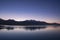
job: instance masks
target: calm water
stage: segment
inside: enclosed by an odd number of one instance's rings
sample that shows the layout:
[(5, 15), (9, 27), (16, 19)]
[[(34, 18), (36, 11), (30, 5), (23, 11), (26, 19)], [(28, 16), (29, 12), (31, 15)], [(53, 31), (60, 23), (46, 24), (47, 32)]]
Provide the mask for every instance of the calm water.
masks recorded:
[[(1, 28), (0, 29), (0, 40), (60, 40), (60, 26), (56, 26), (48, 25), (47, 26), (45, 25), (41, 26), (43, 25), (39, 26), (38, 25), (32, 26), (34, 25), (30, 26), (18, 26), (14, 25), (16, 26), (8, 25), (2, 25), (5, 27)], [(10, 27), (12, 28), (9, 28)]]

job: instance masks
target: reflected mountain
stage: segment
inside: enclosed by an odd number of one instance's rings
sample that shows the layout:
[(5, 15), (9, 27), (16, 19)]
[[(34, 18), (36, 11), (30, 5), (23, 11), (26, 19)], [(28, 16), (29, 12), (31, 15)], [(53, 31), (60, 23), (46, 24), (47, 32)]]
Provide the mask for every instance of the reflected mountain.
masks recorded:
[(15, 28), (13, 27), (9, 27), (1, 26), (0, 24), (0, 31), (2, 29), (13, 30)]
[(6, 27), (7, 30), (13, 30), (15, 28), (13, 27)]
[[(20, 29), (22, 28), (28, 30), (33, 30), (40, 29), (38, 30), (46, 28), (46, 26), (39, 26), (33, 25), (31, 26), (30, 26), (18, 27), (17, 28), (21, 28)], [(13, 26), (11, 27), (1, 26), (0, 24), (0, 30), (3, 29), (12, 30), (16, 28), (15, 26), (14, 28)]]
[(0, 30), (5, 28), (5, 27), (0, 25)]
[(60, 27), (60, 25), (53, 25), (54, 28), (56, 28)]
[(35, 26), (31, 27), (33, 26), (27, 26), (22, 28), (25, 28), (23, 29), (30, 30), (35, 30), (40, 29), (38, 30), (43, 29), (47, 27), (43, 27), (37, 26), (39, 27)]

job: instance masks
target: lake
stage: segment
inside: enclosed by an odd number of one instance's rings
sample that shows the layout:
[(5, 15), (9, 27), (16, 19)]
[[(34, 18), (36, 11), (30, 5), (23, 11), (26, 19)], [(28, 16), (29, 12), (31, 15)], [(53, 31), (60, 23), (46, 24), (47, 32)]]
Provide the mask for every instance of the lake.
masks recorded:
[(3, 25), (3, 27), (0, 27), (0, 40), (60, 40), (60, 26), (52, 25), (34, 25), (30, 26), (32, 25), (25, 26), (13, 25)]

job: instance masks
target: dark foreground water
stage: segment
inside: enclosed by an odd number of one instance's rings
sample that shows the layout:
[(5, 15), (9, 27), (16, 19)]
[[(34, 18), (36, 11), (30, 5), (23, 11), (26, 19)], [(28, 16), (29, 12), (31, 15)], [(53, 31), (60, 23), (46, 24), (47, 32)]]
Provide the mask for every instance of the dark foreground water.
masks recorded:
[[(0, 28), (0, 40), (60, 40), (60, 26), (52, 26), (50, 25), (48, 26), (49, 25), (45, 26), (47, 25), (43, 26), (37, 26), (39, 25), (35, 26), (14, 26), (10, 25), (6, 25), (2, 28)], [(10, 29), (10, 27), (11, 27), (11, 28)]]

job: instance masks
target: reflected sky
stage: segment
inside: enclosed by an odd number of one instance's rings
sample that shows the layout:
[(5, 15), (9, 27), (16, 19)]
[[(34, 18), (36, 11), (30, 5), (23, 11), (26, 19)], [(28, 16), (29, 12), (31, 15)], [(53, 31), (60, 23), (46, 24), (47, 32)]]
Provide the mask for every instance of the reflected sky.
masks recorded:
[[(0, 30), (0, 40), (13, 40), (14, 39), (14, 40), (50, 40), (51, 39), (51, 40), (57, 40), (60, 39), (60, 26), (56, 26), (55, 28), (54, 26), (46, 26), (46, 28), (40, 28), (40, 30), (39, 29), (37, 29), (37, 27), (34, 27), (33, 30), (30, 30), (31, 28), (30, 29), (28, 28), (28, 30), (26, 30), (26, 28), (23, 28), (27, 26), (22, 27), (21, 26), (16, 28), (16, 27), (13, 30), (10, 28), (11, 30), (8, 30), (5, 28), (5, 29), (2, 29)], [(36, 28), (34, 29), (34, 28)], [(14, 27), (14, 26), (13, 26)], [(36, 29), (36, 30), (35, 30)]]
[(0, 0), (0, 18), (2, 18), (6, 20), (9, 19), (14, 19), (18, 21), (20, 21), (32, 19), (40, 21), (44, 21), (48, 22), (52, 23), (50, 22), (55, 22), (60, 23), (60, 10), (59, 12), (60, 8), (60, 0)]
[(60, 26), (56, 25), (58, 26), (52, 25), (36, 25), (24, 26), (12, 25), (0, 25), (0, 30), (16, 30), (23, 31), (21, 30), (27, 31), (28, 30), (33, 31), (40, 30), (38, 31), (43, 30), (60, 30)]
[(60, 39), (60, 25), (59, 27), (57, 26), (58, 27), (50, 26), (46, 26), (46, 28), (40, 28), (40, 30), (39, 30), (35, 27), (36, 30), (30, 30), (31, 28), (29, 30), (29, 27), (27, 31), (26, 28), (23, 28), (27, 26), (25, 26), (21, 28), (17, 27), (16, 29), (16, 26), (13, 30), (1, 29), (0, 32), (0, 40), (14, 40), (12, 39), (17, 40), (51, 40), (49, 39), (53, 40), (57, 40)]

